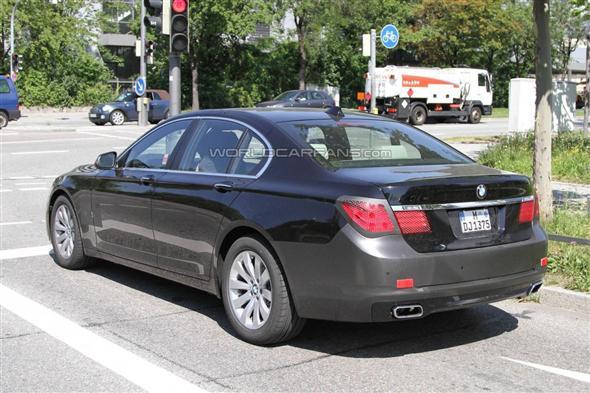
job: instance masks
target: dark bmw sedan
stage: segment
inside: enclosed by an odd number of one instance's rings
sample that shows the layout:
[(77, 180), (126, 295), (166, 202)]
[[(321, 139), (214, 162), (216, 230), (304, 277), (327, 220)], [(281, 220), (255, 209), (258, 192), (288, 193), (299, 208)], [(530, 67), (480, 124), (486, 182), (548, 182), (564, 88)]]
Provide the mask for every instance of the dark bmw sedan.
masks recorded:
[(190, 113), (168, 120), (141, 137), (118, 156), (113, 151), (99, 156), (94, 164), (82, 166), (57, 178), (50, 196), (47, 222), (57, 264), (70, 269), (81, 269), (100, 258), (163, 277), (213, 293), (222, 299), (230, 323), (241, 338), (255, 344), (270, 344), (286, 340), (298, 334), (307, 318), (359, 322), (378, 322), (422, 318), (429, 314), (527, 295), (539, 289), (546, 269), (547, 238), (539, 224), (537, 204), (527, 177), (481, 166), (451, 147), (416, 128), (389, 119), (331, 108), (327, 111), (274, 109), (212, 110)]

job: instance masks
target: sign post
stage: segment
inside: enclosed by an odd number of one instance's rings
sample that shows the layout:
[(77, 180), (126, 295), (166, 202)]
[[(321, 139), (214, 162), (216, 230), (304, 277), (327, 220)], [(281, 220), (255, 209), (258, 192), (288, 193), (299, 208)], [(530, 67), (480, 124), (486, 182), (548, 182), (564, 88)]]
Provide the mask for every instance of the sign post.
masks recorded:
[(376, 58), (376, 30), (371, 28), (370, 35), (370, 68), (369, 72), (370, 78), (370, 113), (377, 113), (376, 100), (376, 82), (375, 78)]

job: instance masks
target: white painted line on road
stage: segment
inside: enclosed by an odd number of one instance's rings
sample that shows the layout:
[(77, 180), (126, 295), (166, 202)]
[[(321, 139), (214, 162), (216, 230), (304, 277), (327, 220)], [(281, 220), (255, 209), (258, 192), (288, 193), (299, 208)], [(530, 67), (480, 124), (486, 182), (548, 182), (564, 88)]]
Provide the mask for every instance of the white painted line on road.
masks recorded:
[(5, 193), (14, 191), (11, 189), (0, 189), (0, 193)]
[(0, 250), (0, 260), (13, 259), (29, 257), (45, 255), (48, 255), (52, 249), (52, 245), (44, 245), (46, 246), (31, 247), (15, 249)]
[(27, 188), (19, 188), (18, 191), (41, 191), (48, 190), (48, 188), (46, 187), (29, 187)]
[(0, 132), (0, 136), (12, 136), (20, 134), (17, 132)]
[(98, 136), (111, 138), (127, 140), (135, 141), (137, 138), (121, 136), (122, 135), (113, 135), (100, 133), (84, 131), (80, 131), (77, 133), (82, 134), (93, 135)]
[(16, 152), (12, 152), (9, 154), (14, 155), (28, 155), (45, 154), (64, 153), (66, 153), (70, 151), (68, 150), (49, 150), (45, 151), (36, 151)]
[(63, 139), (58, 138), (48, 139), (30, 140), (12, 141), (8, 141), (0, 142), (0, 145), (26, 144), (33, 143), (42, 143), (63, 142), (86, 141), (93, 141), (103, 139), (96, 137), (86, 137), (82, 138), (61, 138)]
[(140, 387), (150, 392), (185, 392), (206, 393), (206, 391), (162, 368), (148, 361), (112, 342), (84, 328), (44, 306), (32, 300), (27, 298), (0, 284), (0, 305), (70, 347)]
[(44, 182), (22, 182), (18, 183), (15, 183), (16, 186), (21, 186), (38, 185), (45, 185), (48, 183)]
[(53, 179), (58, 177), (60, 175), (45, 175), (40, 177), (44, 178)]
[(13, 176), (15, 177), (10, 177), (7, 179), (14, 180), (21, 180), (34, 179), (34, 177), (32, 176)]
[(588, 383), (590, 383), (590, 374), (574, 371), (543, 365), (504, 357), (502, 355), (502, 359), (538, 369), (544, 371), (569, 378)]
[(32, 221), (17, 221), (13, 222), (0, 222), (0, 226), (18, 225), (32, 224)]

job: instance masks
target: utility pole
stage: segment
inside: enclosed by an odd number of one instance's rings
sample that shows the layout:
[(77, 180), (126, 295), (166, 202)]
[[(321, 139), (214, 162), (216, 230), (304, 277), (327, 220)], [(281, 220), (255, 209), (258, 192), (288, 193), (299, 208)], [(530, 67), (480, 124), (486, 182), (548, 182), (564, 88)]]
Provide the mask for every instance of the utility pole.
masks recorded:
[(370, 65), (369, 69), (370, 81), (370, 91), (371, 95), (370, 102), (370, 113), (377, 113), (376, 100), (376, 81), (375, 77), (376, 61), (376, 30), (371, 28), (370, 33)]
[(170, 105), (169, 112), (170, 116), (175, 116), (181, 113), (181, 84), (180, 53), (175, 52), (171, 50), (169, 57), (169, 79), (170, 101)]
[(10, 46), (9, 50), (10, 50), (9, 54), (10, 64), (10, 77), (13, 78), (13, 72), (14, 72), (12, 60), (13, 56), (15, 52), (14, 47), (15, 49), (14, 38), (14, 23), (15, 15), (17, 7), (19, 0), (16, 0), (12, 10), (10, 21)]
[[(140, 23), (140, 77), (144, 79), (146, 88), (147, 87), (146, 56), (146, 28), (145, 23)], [(149, 108), (146, 102), (146, 98), (145, 94), (142, 96), (137, 98), (138, 120), (138, 126), (147, 126), (148, 122), (148, 114)], [(142, 22), (144, 21), (146, 14), (146, 7), (144, 3), (145, 2), (141, 2), (140, 12)]]

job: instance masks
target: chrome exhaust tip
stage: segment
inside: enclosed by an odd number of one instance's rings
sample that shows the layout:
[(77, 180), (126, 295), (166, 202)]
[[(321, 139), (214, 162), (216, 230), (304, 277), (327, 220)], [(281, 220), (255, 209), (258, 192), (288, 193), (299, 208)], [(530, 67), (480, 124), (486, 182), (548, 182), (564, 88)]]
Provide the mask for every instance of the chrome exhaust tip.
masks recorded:
[(527, 293), (527, 296), (538, 292), (542, 286), (543, 282), (542, 281), (538, 281), (540, 282), (533, 283), (530, 287)]
[(398, 306), (393, 308), (392, 311), (393, 316), (397, 319), (405, 319), (418, 318), (423, 316), (423, 307), (420, 305), (405, 305), (403, 306)]

